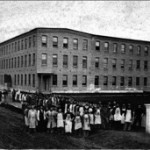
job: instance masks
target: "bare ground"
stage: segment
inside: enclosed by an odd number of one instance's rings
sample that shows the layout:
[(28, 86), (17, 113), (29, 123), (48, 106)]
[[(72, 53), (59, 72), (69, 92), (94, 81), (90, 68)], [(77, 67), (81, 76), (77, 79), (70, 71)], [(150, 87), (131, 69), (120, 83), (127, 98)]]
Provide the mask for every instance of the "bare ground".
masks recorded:
[(150, 149), (150, 135), (147, 134), (143, 132), (137, 132), (139, 133), (133, 132), (116, 131), (112, 130), (101, 130), (94, 134), (86, 138), (80, 137), (82, 138), (78, 138), (74, 136), (58, 135), (51, 134), (45, 133), (38, 133), (30, 134), (27, 132), (25, 130), (23, 122), (23, 116), (20, 114), (14, 111), (7, 109), (3, 107), (0, 107), (0, 149), (4, 149), (2, 148), (9, 149), (94, 149), (98, 149), (102, 148), (109, 149)]

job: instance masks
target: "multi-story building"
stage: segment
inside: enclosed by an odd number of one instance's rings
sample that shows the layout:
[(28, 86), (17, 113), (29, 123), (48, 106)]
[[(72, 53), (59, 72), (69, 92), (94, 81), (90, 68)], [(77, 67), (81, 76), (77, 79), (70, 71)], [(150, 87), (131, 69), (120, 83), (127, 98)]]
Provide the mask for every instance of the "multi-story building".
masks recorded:
[(115, 92), (138, 91), (150, 91), (150, 50), (150, 42), (146, 41), (135, 40), (103, 36), (86, 33), (68, 29), (58, 28), (37, 28), (30, 31), (8, 40), (4, 42), (0, 43), (0, 85), (7, 85), (15, 89), (19, 89), (25, 91), (35, 91), (39, 90), (45, 92), (61, 93), (62, 92), (98, 92), (107, 91)]

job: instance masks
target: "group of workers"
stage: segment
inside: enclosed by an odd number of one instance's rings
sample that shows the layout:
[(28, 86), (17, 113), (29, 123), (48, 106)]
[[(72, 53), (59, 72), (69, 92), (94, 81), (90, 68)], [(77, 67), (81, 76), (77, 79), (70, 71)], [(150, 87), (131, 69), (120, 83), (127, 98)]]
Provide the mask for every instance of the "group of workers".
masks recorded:
[(123, 130), (127, 131), (133, 130), (136, 128), (140, 129), (141, 127), (142, 118), (145, 116), (145, 111), (144, 106), (140, 104), (133, 108), (131, 104), (120, 104), (115, 101), (111, 102), (103, 103), (99, 102), (94, 104), (95, 103), (83, 102), (75, 101), (74, 99), (66, 97), (53, 95), (48, 97), (43, 98), (38, 98), (34, 104), (29, 104), (29, 102), (24, 103), (23, 108), (25, 125), (27, 130), (31, 133), (36, 132), (44, 132), (62, 134), (74, 134), (78, 136), (82, 136), (86, 137), (90, 134), (96, 133), (99, 129), (108, 129)]

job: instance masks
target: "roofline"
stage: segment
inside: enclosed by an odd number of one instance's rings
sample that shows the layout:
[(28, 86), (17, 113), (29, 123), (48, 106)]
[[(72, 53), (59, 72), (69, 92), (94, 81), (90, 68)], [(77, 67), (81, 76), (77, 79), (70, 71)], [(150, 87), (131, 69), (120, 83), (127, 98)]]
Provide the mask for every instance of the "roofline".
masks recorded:
[(18, 35), (7, 40), (0, 43), (0, 45), (1, 45), (15, 39), (25, 35), (29, 34), (33, 32), (37, 32), (38, 30), (42, 30), (46, 29), (49, 30), (47, 29), (52, 30), (59, 30), (66, 31), (64, 30), (71, 32), (69, 31), (80, 34), (85, 34), (83, 35), (99, 38), (104, 38), (109, 39), (120, 40), (124, 42), (124, 41), (137, 42), (150, 44), (150, 41), (146, 41), (142, 40), (132, 39), (117, 37), (107, 36), (94, 34), (86, 32), (76, 30), (67, 28), (52, 28), (42, 27), (39, 27), (32, 29), (24, 33)]

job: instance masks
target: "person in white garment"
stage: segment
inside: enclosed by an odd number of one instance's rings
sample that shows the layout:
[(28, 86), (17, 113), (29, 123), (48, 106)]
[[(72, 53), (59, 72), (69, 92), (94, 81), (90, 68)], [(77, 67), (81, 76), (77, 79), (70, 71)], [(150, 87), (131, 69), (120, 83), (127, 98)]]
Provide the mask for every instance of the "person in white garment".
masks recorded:
[(68, 108), (67, 114), (66, 112), (64, 116), (65, 120), (65, 132), (68, 136), (69, 135), (72, 133), (72, 124), (74, 117), (74, 116), (70, 111)]
[(131, 106), (132, 105), (128, 104), (125, 117), (125, 121), (124, 130), (126, 130), (130, 131), (131, 129), (131, 125), (133, 118), (133, 113), (131, 107)]
[(24, 112), (24, 120), (26, 131), (28, 131), (29, 127), (28, 113), (29, 111), (28, 105), (25, 105)]
[(115, 129), (118, 130), (121, 128), (121, 120), (122, 118), (120, 109), (119, 104), (116, 104), (116, 107), (114, 117)]
[(91, 133), (93, 133), (94, 129), (94, 119), (93, 108), (91, 107), (89, 107), (89, 111), (88, 109), (89, 113), (90, 123)]
[(83, 131), (84, 137), (87, 137), (88, 136), (91, 129), (90, 126), (90, 118), (88, 113), (87, 110), (86, 110), (83, 116)]
[(123, 104), (121, 110), (121, 117), (122, 115), (121, 122), (121, 127), (123, 130), (123, 127), (125, 123), (125, 118), (126, 110), (126, 106), (127, 105)]
[(100, 129), (101, 125), (101, 119), (100, 108), (98, 107), (97, 106), (96, 111), (94, 115), (94, 125), (96, 129)]
[(77, 112), (77, 113), (74, 120), (74, 129), (75, 133), (77, 136), (81, 136), (82, 132), (82, 124), (81, 117), (79, 112)]
[(64, 132), (64, 120), (63, 115), (61, 107), (58, 111), (57, 116), (57, 128), (58, 134), (63, 134)]
[(46, 118), (48, 119), (47, 126), (47, 132), (49, 133), (53, 133), (56, 127), (56, 115), (57, 115), (55, 110), (53, 110), (55, 109), (51, 107), (45, 114)]
[(31, 108), (28, 113), (28, 117), (29, 125), (30, 133), (32, 133), (36, 131), (37, 121), (37, 112), (34, 105), (32, 105)]

